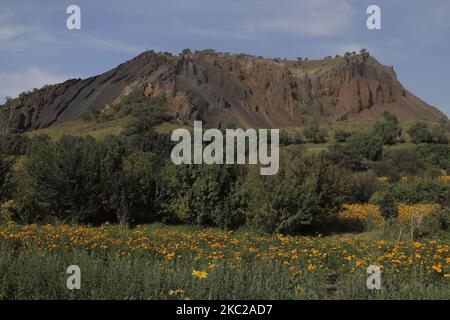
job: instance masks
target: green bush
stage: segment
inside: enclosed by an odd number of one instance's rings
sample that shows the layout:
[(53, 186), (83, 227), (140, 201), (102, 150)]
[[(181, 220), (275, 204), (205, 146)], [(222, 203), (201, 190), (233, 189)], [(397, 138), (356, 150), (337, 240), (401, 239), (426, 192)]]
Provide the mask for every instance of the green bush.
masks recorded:
[(340, 142), (341, 143), (346, 142), (347, 138), (349, 138), (352, 134), (353, 133), (343, 130), (336, 130), (334, 134), (334, 138), (336, 142)]
[(409, 128), (408, 133), (410, 136), (412, 142), (416, 144), (424, 143), (431, 144), (447, 144), (449, 142), (446, 129), (442, 125), (432, 129), (430, 129), (425, 123), (419, 122), (414, 124)]
[(373, 173), (369, 172), (358, 172), (356, 173), (349, 174), (349, 180), (348, 193), (345, 200), (349, 203), (368, 203), (376, 189), (377, 179)]
[(450, 170), (450, 147), (447, 145), (434, 145), (429, 144), (425, 145), (418, 145), (417, 150), (418, 157), (424, 164), (446, 170)]
[(316, 144), (325, 143), (327, 140), (327, 132), (318, 125), (314, 124), (307, 127), (303, 130), (303, 134), (305, 138), (306, 138), (308, 142)]
[(11, 195), (13, 192), (14, 186), (13, 188), (12, 173), (12, 168), (13, 162), (10, 160), (6, 158), (0, 156), (0, 201), (4, 201), (8, 199)]
[(400, 181), (393, 183), (379, 183), (373, 196), (371, 202), (376, 198), (380, 198), (380, 194), (389, 193), (400, 203), (412, 204), (425, 203), (430, 203), (445, 204), (450, 194), (450, 183), (443, 182), (439, 179), (435, 179), (418, 177), (411, 177), (404, 181)]
[(382, 159), (383, 145), (383, 139), (380, 137), (371, 133), (359, 132), (361, 133), (356, 133), (351, 136), (347, 139), (347, 145), (350, 149), (352, 153), (359, 155), (371, 161), (376, 161)]
[(431, 214), (424, 216), (421, 225), (418, 229), (417, 234), (421, 237), (446, 238), (450, 237), (450, 207), (443, 207), (434, 210)]
[(398, 210), (397, 203), (392, 193), (388, 191), (382, 194), (377, 204), (380, 206), (380, 210), (382, 215), (385, 219), (386, 220), (393, 220), (397, 218), (398, 216)]
[(395, 115), (386, 111), (385, 111), (383, 115), (383, 120), (378, 122), (374, 125), (373, 134), (382, 138), (383, 144), (391, 145), (396, 144), (398, 140), (401, 136), (402, 130)]
[(322, 154), (325, 157), (333, 164), (340, 165), (349, 170), (354, 171), (363, 171), (369, 169), (370, 165), (365, 157), (361, 154), (357, 153), (357, 150), (345, 144), (336, 144), (328, 147), (327, 151)]
[(102, 218), (101, 212), (102, 204), (103, 185), (101, 175), (101, 149), (92, 137), (83, 138), (79, 137), (64, 136), (56, 143), (36, 143), (23, 163), (23, 171), (19, 180), (18, 194), (19, 202), (23, 208), (22, 218), (26, 221), (34, 221), (54, 219), (67, 222), (88, 223), (101, 222)]
[(293, 133), (289, 133), (283, 130), (280, 131), (279, 141), (279, 145), (281, 146), (285, 146), (299, 144), (303, 144), (304, 142), (304, 140), (302, 134), (299, 132)]
[(161, 173), (157, 199), (160, 218), (163, 222), (180, 223), (178, 222), (196, 225), (211, 226), (217, 226), (226, 229), (234, 229), (241, 225), (244, 221), (244, 216), (241, 211), (243, 207), (243, 197), (239, 194), (240, 190), (240, 177), (245, 175), (245, 168), (238, 166), (222, 166), (192, 165), (176, 166), (171, 163), (167, 163)]
[(0, 155), (12, 155), (16, 156), (25, 154), (30, 140), (28, 137), (22, 134), (12, 133), (13, 134), (0, 135)]
[(292, 154), (284, 154), (284, 161), (277, 176), (261, 176), (256, 172), (250, 173), (250, 178), (246, 181), (247, 185), (249, 204), (247, 222), (249, 226), (268, 232), (276, 232), (290, 234), (295, 234), (311, 232), (319, 229), (334, 213), (338, 212), (346, 197), (348, 188), (348, 173), (340, 167), (329, 163), (325, 158), (316, 156), (307, 159), (294, 151), (286, 150)]
[(140, 152), (141, 153), (134, 153), (124, 159), (121, 170), (116, 172), (114, 176), (114, 180), (110, 182), (109, 198), (108, 202), (110, 207), (115, 211), (118, 221), (123, 225), (133, 226), (137, 222), (151, 222), (155, 217), (155, 203), (157, 176), (157, 171), (156, 162), (152, 154)]
[(155, 97), (149, 97), (145, 96), (142, 90), (137, 90), (124, 97), (120, 104), (119, 104), (114, 108), (119, 111), (119, 114), (123, 116), (130, 115), (138, 119), (144, 119), (149, 122), (153, 125), (166, 121), (170, 120), (171, 118), (168, 114), (167, 105), (163, 98)]
[(16, 220), (18, 216), (18, 211), (17, 204), (12, 200), (8, 200), (3, 202), (0, 204), (0, 224), (7, 223), (7, 222)]

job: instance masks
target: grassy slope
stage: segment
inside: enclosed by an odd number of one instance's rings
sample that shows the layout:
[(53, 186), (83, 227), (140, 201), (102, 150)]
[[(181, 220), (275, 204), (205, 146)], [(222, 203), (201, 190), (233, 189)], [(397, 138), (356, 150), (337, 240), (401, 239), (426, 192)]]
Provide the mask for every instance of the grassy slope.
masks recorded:
[[(40, 134), (45, 134), (51, 137), (52, 140), (57, 140), (64, 135), (85, 136), (90, 135), (97, 139), (101, 139), (110, 134), (115, 135), (120, 134), (124, 127), (131, 121), (132, 117), (124, 117), (113, 120), (99, 123), (93, 120), (88, 121), (78, 120), (66, 122), (49, 127), (24, 133), (30, 137), (36, 136)], [(343, 130), (352, 132), (359, 131), (366, 131), (371, 129), (375, 121), (364, 122), (362, 121), (349, 121), (345, 122), (338, 122), (321, 125), (326, 129), (328, 136), (328, 141), (323, 144), (319, 144), (305, 143), (304, 146), (308, 153), (316, 154), (327, 149), (331, 145), (335, 143), (333, 136), (336, 130)], [(174, 130), (178, 128), (185, 128), (191, 131), (193, 127), (171, 123), (163, 123), (156, 126), (155, 129), (158, 133), (165, 133), (169, 134)], [(385, 146), (385, 150), (409, 148), (413, 146), (408, 137), (405, 133), (410, 124), (402, 125), (406, 143), (392, 146)], [(302, 132), (305, 126), (291, 127), (281, 129), (292, 135)]]
[[(108, 135), (117, 135), (121, 133), (125, 126), (131, 122), (132, 118), (130, 117), (125, 117), (103, 122), (97, 122), (93, 120), (86, 121), (81, 119), (73, 121), (64, 122), (50, 127), (31, 131), (25, 133), (27, 136), (32, 137), (43, 134), (49, 136), (53, 140), (57, 140), (64, 135), (83, 136), (91, 135), (93, 137), (97, 139), (102, 139)], [(156, 126), (155, 129), (158, 133), (169, 133), (178, 128), (185, 128), (189, 130), (192, 128), (187, 126), (170, 123), (163, 123)]]
[(121, 132), (125, 125), (129, 123), (131, 119), (130, 117), (124, 117), (115, 120), (98, 123), (95, 121), (85, 121), (80, 119), (73, 121), (65, 122), (46, 128), (31, 131), (26, 133), (29, 137), (32, 137), (41, 134), (49, 135), (53, 140), (57, 140), (64, 135), (85, 136), (90, 135), (97, 139), (101, 139), (110, 134), (118, 134)]

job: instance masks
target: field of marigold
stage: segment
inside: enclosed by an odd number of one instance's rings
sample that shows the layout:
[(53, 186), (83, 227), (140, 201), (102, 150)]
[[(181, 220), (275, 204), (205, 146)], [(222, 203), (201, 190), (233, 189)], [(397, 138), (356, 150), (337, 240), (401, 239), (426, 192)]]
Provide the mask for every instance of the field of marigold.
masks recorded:
[[(0, 248), (3, 258), (0, 262), (0, 298), (50, 298), (175, 299), (275, 299), (412, 298), (432, 299), (437, 298), (450, 298), (450, 243), (444, 240), (428, 240), (400, 242), (364, 239), (355, 235), (346, 235), (329, 237), (269, 236), (240, 231), (235, 233), (206, 229), (183, 228), (158, 225), (140, 226), (133, 230), (124, 230), (117, 226), (105, 225), (99, 228), (63, 225), (57, 226), (19, 225), (10, 223), (0, 227)], [(82, 290), (74, 292), (65, 288), (65, 268), (71, 264), (80, 265), (84, 279)], [(368, 265), (377, 265), (382, 269), (383, 288), (379, 290), (368, 290), (366, 286)]]
[[(383, 225), (385, 221), (381, 213), (379, 206), (370, 204), (350, 204), (344, 206), (344, 209), (340, 217), (345, 221), (355, 221), (367, 226), (379, 226)], [(433, 204), (416, 204), (412, 205), (404, 204), (398, 204), (398, 215), (397, 224), (407, 224), (413, 222), (417, 224), (424, 217), (432, 213), (435, 209), (439, 208), (439, 205)]]

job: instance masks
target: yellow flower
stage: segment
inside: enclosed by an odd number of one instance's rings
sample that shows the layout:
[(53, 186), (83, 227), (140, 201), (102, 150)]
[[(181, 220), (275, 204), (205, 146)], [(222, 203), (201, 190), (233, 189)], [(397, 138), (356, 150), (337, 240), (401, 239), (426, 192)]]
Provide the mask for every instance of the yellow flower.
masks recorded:
[(170, 290), (169, 293), (170, 296), (174, 296), (175, 294), (175, 296), (181, 294), (183, 294), (185, 291), (181, 289), (177, 289), (175, 290)]
[(315, 266), (316, 265), (310, 264), (307, 266), (307, 270), (312, 271), (312, 270), (316, 270), (318, 268)]
[(195, 277), (199, 279), (206, 279), (208, 277), (208, 273), (204, 271), (200, 271), (193, 269), (192, 274)]
[(441, 264), (437, 264), (439, 265), (434, 265), (432, 266), (432, 270), (434, 270), (439, 273), (443, 272), (442, 271)]
[(169, 254), (165, 254), (167, 255), (165, 256), (167, 260), (172, 260), (174, 258), (175, 254), (173, 253), (167, 253)]

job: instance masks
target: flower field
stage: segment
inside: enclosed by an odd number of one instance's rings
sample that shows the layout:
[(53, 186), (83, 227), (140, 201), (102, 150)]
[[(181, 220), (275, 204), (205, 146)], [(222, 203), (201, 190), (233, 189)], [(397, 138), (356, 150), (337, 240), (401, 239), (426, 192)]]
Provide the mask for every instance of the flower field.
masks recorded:
[[(262, 236), (241, 231), (236, 233), (206, 229), (180, 228), (157, 225), (141, 226), (131, 231), (107, 224), (101, 227), (17, 225), (10, 223), (0, 227), (0, 249), (5, 258), (0, 263), (0, 298), (53, 298), (52, 294), (68, 298), (95, 298), (97, 294), (105, 298), (185, 299), (278, 298), (289, 299), (316, 298), (334, 299), (339, 298), (450, 298), (450, 242), (442, 240), (405, 241), (397, 243), (390, 241), (364, 239), (354, 235), (319, 237)], [(71, 264), (79, 264), (84, 278), (88, 290), (70, 291), (57, 283), (65, 284), (65, 268)], [(366, 270), (369, 265), (377, 265), (382, 269), (383, 288), (379, 290), (367, 290), (366, 285)], [(22, 277), (30, 272), (37, 274), (29, 285)], [(36, 278), (42, 280), (46, 289), (36, 292)], [(120, 290), (121, 281), (132, 293)], [(114, 281), (106, 275), (115, 274)], [(30, 268), (28, 273), (22, 268)]]

